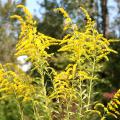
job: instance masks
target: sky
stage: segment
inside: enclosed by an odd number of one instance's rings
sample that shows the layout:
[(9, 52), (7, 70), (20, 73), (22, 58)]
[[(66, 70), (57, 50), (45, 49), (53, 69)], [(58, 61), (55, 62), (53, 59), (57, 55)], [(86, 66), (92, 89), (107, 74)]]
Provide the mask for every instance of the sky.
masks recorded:
[(26, 6), (27, 6), (31, 13), (37, 15), (40, 19), (42, 16), (43, 11), (44, 13), (44, 9), (40, 9), (40, 7), (37, 3), (37, 1), (39, 1), (39, 3), (42, 3), (44, 1), (42, 0), (27, 0)]

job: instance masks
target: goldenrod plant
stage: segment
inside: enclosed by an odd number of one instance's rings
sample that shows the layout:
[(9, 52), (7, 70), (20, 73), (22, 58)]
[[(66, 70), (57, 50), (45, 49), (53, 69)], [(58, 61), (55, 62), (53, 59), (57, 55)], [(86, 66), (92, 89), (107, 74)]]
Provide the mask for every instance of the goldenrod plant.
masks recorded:
[(26, 75), (19, 69), (18, 70), (16, 66), (11, 65), (15, 68), (16, 67), (16, 73), (10, 69), (9, 71), (9, 68), (12, 66), (9, 64), (3, 65), (0, 64), (0, 93), (1, 95), (0, 100), (14, 99), (19, 111), (21, 118), (22, 120), (23, 116), (23, 113), (21, 104), (23, 104), (27, 102), (32, 101), (32, 97), (34, 96), (35, 92), (35, 91), (34, 87), (30, 84), (32, 80), (31, 79), (30, 77)]
[[(36, 70), (38, 71), (40, 77), (34, 78), (24, 73), (16, 67), (11, 67), (12, 64), (0, 65), (0, 100), (7, 99), (9, 97), (15, 100), (20, 112), (21, 117), (18, 119), (22, 120), (26, 120), (24, 113), (24, 107), (27, 103), (31, 104), (34, 117), (28, 118), (31, 120), (86, 120), (91, 117), (89, 115), (87, 118), (86, 114), (91, 113), (96, 113), (101, 115), (100, 111), (96, 109), (93, 109), (94, 102), (94, 83), (98, 82), (97, 71), (101, 69), (100, 62), (104, 59), (109, 60), (108, 56), (111, 52), (118, 53), (110, 48), (110, 41), (103, 37), (103, 35), (98, 33), (95, 27), (95, 23), (90, 17), (86, 10), (82, 8), (80, 8), (85, 15), (87, 19), (84, 31), (79, 31), (77, 25), (73, 23), (72, 19), (71, 19), (66, 11), (62, 8), (57, 8), (54, 10), (55, 12), (60, 11), (63, 15), (65, 19), (64, 29), (65, 35), (60, 41), (56, 39), (48, 36), (39, 32), (37, 32), (36, 23), (31, 14), (26, 7), (22, 5), (18, 5), (17, 8), (22, 8), (25, 14), (24, 17), (17, 15), (10, 16), (12, 18), (20, 20), (21, 30), (19, 37), (19, 40), (16, 46), (16, 57), (26, 55), (27, 57), (27, 61), (31, 62)], [(51, 45), (59, 45), (60, 49), (56, 52), (60, 53), (67, 54), (69, 62), (64, 70), (58, 71), (53, 68), (49, 66), (49, 59), (53, 57), (54, 53), (49, 54), (48, 50)], [(116, 113), (109, 112), (116, 117), (118, 114), (111, 105), (118, 107), (112, 103), (116, 102), (119, 106), (119, 100), (115, 97), (115, 101), (109, 103), (108, 108)], [(51, 89), (52, 90), (48, 91), (45, 81), (46, 80), (45, 75), (48, 75), (52, 83)], [(35, 83), (37, 78), (39, 80), (38, 84), (32, 84)], [(115, 96), (118, 96), (117, 93)]]
[(110, 103), (109, 101), (106, 107), (101, 103), (96, 104), (94, 108), (96, 110), (99, 112), (100, 112), (100, 114), (101, 120), (107, 120), (107, 119), (110, 115), (113, 119), (118, 120), (120, 119), (120, 88), (115, 94), (111, 100), (110, 99)]
[(83, 32), (79, 31), (77, 26), (73, 23), (69, 16), (64, 10), (63, 8), (57, 8), (56, 11), (60, 11), (63, 15), (65, 18), (65, 25), (64, 30), (68, 30), (68, 34), (64, 36), (63, 41), (62, 39), (60, 43), (61, 47), (59, 50), (59, 52), (66, 52), (69, 54), (69, 58), (72, 64), (69, 64), (66, 68), (69, 73), (67, 77), (68, 78), (71, 84), (71, 88), (75, 89), (76, 93), (74, 94), (77, 95), (77, 100), (75, 101), (78, 107), (79, 106), (80, 106), (76, 114), (78, 114), (78, 119), (83, 119), (84, 117), (84, 112), (91, 110), (91, 106), (93, 103), (92, 99), (93, 99), (92, 95), (93, 93), (94, 81), (98, 80), (97, 79), (96, 71), (100, 68), (99, 64), (100, 60), (104, 59), (109, 60), (107, 56), (110, 52), (117, 53), (109, 47), (110, 43), (107, 39), (103, 37), (103, 35), (98, 33), (98, 32), (95, 28), (95, 22), (93, 21), (92, 20), (89, 15), (85, 9), (81, 8), (85, 15), (86, 15), (87, 21), (85, 28), (85, 29)]

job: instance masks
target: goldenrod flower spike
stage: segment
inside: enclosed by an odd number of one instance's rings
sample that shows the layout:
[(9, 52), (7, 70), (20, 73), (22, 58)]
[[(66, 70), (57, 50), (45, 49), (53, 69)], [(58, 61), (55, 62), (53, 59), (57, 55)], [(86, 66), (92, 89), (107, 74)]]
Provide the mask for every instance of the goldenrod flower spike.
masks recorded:
[(71, 19), (67, 12), (63, 9), (65, 8), (58, 8), (54, 9), (55, 13), (56, 11), (60, 11), (63, 15), (65, 19), (64, 25), (65, 23), (64, 27), (64, 30), (71, 29), (77, 29), (77, 26), (73, 24)]
[(21, 24), (24, 22), (23, 18), (21, 16), (17, 15), (12, 15), (14, 16), (10, 16), (10, 18), (19, 20)]
[(64, 9), (65, 8), (55, 8), (54, 11), (57, 12), (55, 11), (60, 11), (63, 15), (65, 18), (70, 18), (68, 14)]
[(31, 80), (31, 78), (26, 75), (26, 74), (21, 71), (17, 72), (19, 71), (16, 72), (18, 73), (17, 75), (14, 71), (10, 70), (10, 68), (8, 67), (14, 67), (10, 65), (10, 66), (8, 64), (2, 65), (0, 63), (0, 93), (3, 93), (0, 95), (2, 95), (0, 99), (5, 99), (7, 97), (14, 96), (18, 99), (17, 100), (21, 98), (22, 102), (26, 102), (32, 100), (32, 95), (35, 94), (35, 90), (33, 86), (30, 84)]
[(32, 19), (32, 15), (27, 8), (23, 5), (19, 4), (18, 6), (17, 4), (17, 8), (22, 8), (25, 14), (27, 15), (26, 18), (29, 17), (29, 19)]
[(35, 68), (39, 69), (39, 73), (41, 68), (41, 67), (46, 66), (48, 66), (49, 65), (47, 61), (47, 58), (52, 56), (52, 54), (48, 54), (46, 50), (47, 49), (49, 49), (49, 46), (54, 45), (58, 42), (57, 40), (53, 38), (38, 32), (37, 33), (37, 29), (35, 25), (36, 21), (34, 21), (31, 14), (28, 9), (24, 6), (22, 5), (18, 5), (17, 8), (22, 8), (24, 13), (26, 14), (25, 17), (25, 19), (20, 16), (16, 15), (12, 16), (12, 18), (16, 18), (24, 24), (21, 24), (21, 31), (19, 36), (19, 40), (16, 46), (16, 51), (17, 51), (15, 55), (18, 56), (27, 55), (30, 62), (31, 60), (32, 64), (36, 67)]
[(120, 109), (120, 89), (119, 89), (111, 100), (107, 105), (107, 107), (106, 107), (101, 103), (96, 104), (94, 108), (94, 109), (100, 111), (96, 108), (99, 107), (100, 107), (104, 108), (104, 112), (103, 110), (104, 114), (103, 117), (100, 119), (103, 120), (103, 118), (106, 120), (108, 119), (105, 119), (106, 114), (107, 115), (110, 115), (114, 117), (115, 118), (119, 118), (120, 114), (119, 107)]
[(87, 19), (87, 20), (91, 21), (91, 19), (87, 11), (88, 10), (86, 10), (82, 7), (79, 8), (84, 12), (84, 13)]

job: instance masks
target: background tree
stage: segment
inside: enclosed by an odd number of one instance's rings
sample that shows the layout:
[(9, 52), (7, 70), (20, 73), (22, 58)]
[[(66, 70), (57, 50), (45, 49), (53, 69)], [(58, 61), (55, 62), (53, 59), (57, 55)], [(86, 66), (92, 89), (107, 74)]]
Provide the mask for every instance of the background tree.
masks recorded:
[[(117, 7), (117, 14), (114, 21), (113, 22), (112, 28), (110, 29), (113, 29), (113, 33), (116, 34), (114, 36), (118, 38), (120, 38), (120, 0), (115, 0), (117, 5), (116, 9)], [(115, 31), (117, 31), (117, 35), (116, 32)]]
[[(15, 43), (16, 43), (14, 32), (12, 31), (15, 27), (14, 26), (10, 20), (9, 18), (12, 11), (14, 11), (14, 5), (11, 0), (8, 0), (7, 2), (3, 4), (1, 0), (0, 3), (0, 47), (1, 45), (0, 50), (0, 62), (3, 63), (14, 61), (13, 58), (14, 60), (13, 56)], [(8, 11), (9, 9), (9, 13)]]
[(105, 78), (107, 82), (110, 82), (108, 91), (115, 91), (120, 88), (120, 1), (119, 0), (115, 0), (116, 2), (116, 6), (117, 4), (116, 8), (117, 12), (116, 10), (116, 15), (113, 21), (110, 26), (111, 26), (110, 29), (111, 32), (108, 37), (112, 39), (118, 40), (119, 42), (117, 43), (112, 44), (113, 49), (114, 49), (119, 52), (117, 53), (119, 54), (115, 55), (111, 54), (110, 57), (110, 61), (106, 63), (104, 67), (105, 68), (104, 71), (105, 75), (106, 73), (106, 78)]
[[(38, 4), (40, 5), (40, 9), (44, 9), (44, 13), (42, 14), (43, 20), (39, 22), (38, 26), (38, 30), (43, 32), (56, 38), (62, 38), (63, 36), (63, 32), (62, 30), (64, 21), (63, 23), (63, 16), (59, 14), (57, 14), (52, 10), (55, 8), (62, 7), (68, 12), (72, 19), (74, 19), (74, 20), (79, 26), (83, 26), (83, 21), (84, 21), (82, 13), (81, 15), (80, 6), (83, 7), (88, 10), (91, 16), (95, 19), (97, 12), (96, 13), (97, 6), (96, 8), (97, 1), (95, 0), (83, 0), (85, 1), (81, 0), (54, 0), (48, 1), (50, 0), (45, 0), (41, 3), (40, 4), (38, 0)], [(44, 26), (48, 28), (43, 30)]]
[(108, 10), (107, 6), (108, 0), (101, 0), (101, 10), (102, 24), (102, 28), (103, 34), (106, 38), (107, 37), (108, 31), (108, 26), (109, 22), (108, 19), (109, 21), (108, 16)]
[[(10, 16), (15, 12), (21, 12), (18, 10), (16, 10), (16, 2), (11, 0), (7, 0), (6, 2), (3, 2), (0, 0), (0, 47), (1, 45), (0, 50), (0, 63), (15, 62), (14, 55), (15, 50), (15, 46), (18, 34), (18, 27), (20, 27), (16, 24), (13, 24), (14, 21), (10, 19)], [(25, 4), (25, 0), (22, 0), (18, 2), (21, 2), (19, 3)]]

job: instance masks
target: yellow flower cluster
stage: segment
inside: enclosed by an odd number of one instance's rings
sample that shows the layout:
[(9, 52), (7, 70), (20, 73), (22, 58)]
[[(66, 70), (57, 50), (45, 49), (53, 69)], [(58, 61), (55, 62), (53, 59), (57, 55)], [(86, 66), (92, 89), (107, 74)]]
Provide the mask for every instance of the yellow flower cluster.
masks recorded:
[(67, 70), (64, 72), (65, 71), (58, 73), (57, 72), (53, 80), (53, 87), (54, 91), (53, 92), (49, 97), (51, 99), (57, 98), (61, 98), (65, 100), (69, 99), (73, 99), (76, 98), (75, 91), (75, 89), (71, 86), (70, 82), (70, 78), (71, 79), (69, 75), (70, 73), (69, 72), (71, 71)]
[(119, 116), (120, 118), (120, 88), (114, 96), (112, 100), (108, 103), (107, 107), (108, 111), (111, 111), (111, 113), (116, 115), (116, 117)]
[(60, 11), (63, 15), (65, 19), (64, 23), (65, 25), (64, 26), (64, 30), (69, 30), (67, 29), (72, 28), (71, 24), (72, 26), (72, 21), (67, 12), (62, 8), (57, 8), (53, 10), (56, 11), (54, 12)]
[(4, 66), (0, 64), (0, 91), (1, 95), (2, 95), (0, 99), (5, 99), (10, 97), (11, 96), (15, 97), (18, 101), (19, 99), (22, 100), (24, 102), (32, 100), (32, 97), (35, 92), (35, 91), (34, 87), (30, 84), (31, 80), (32, 79), (24, 74), (26, 73), (24, 73), (20, 70), (19, 69), (19, 74), (17, 74), (13, 71), (12, 70), (8, 70), (8, 65), (4, 65)]
[(19, 37), (19, 41), (16, 47), (17, 52), (16, 55), (17, 56), (27, 55), (28, 56), (28, 60), (32, 62), (35, 67), (40, 70), (40, 68), (44, 66), (46, 63), (48, 66), (47, 58), (52, 56), (50, 55), (52, 54), (48, 54), (46, 51), (46, 49), (49, 49), (49, 46), (52, 45), (56, 44), (55, 41), (56, 41), (55, 39), (45, 35), (41, 33), (37, 33), (36, 26), (36, 21), (34, 21), (32, 16), (26, 7), (22, 5), (19, 5), (16, 7), (21, 8), (22, 8), (25, 14), (25, 18), (24, 20), (21, 16), (15, 15), (10, 17), (13, 18), (15, 18), (19, 20), (21, 23), (21, 31)]
[(105, 38), (104, 38), (102, 34), (99, 34), (97, 30), (95, 29), (94, 25), (94, 21), (92, 21), (88, 14), (86, 10), (82, 8), (82, 9), (85, 14), (87, 18), (86, 28), (84, 32), (80, 32), (79, 30), (75, 30), (72, 32), (64, 36), (63, 41), (62, 39), (60, 44), (63, 45), (59, 50), (60, 51), (68, 52), (72, 54), (70, 54), (70, 59), (73, 61), (78, 61), (85, 62), (83, 61), (87, 60), (91, 61), (95, 56), (97, 61), (98, 61), (104, 58), (108, 60), (108, 59), (107, 55), (111, 52), (117, 53), (108, 46), (110, 45), (109, 41)]

